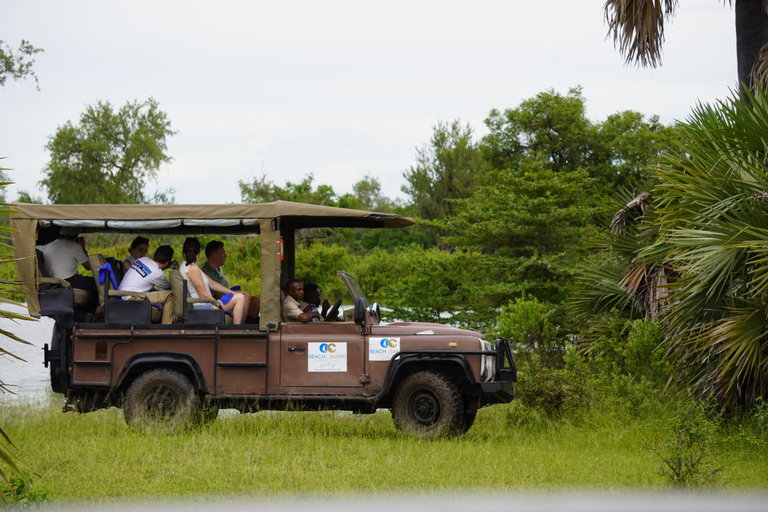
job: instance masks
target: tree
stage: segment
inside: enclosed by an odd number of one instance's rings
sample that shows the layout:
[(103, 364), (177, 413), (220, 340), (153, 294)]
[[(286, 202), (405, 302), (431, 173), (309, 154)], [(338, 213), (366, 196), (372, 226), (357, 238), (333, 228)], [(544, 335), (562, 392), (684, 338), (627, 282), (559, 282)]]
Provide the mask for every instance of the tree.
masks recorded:
[(506, 109), (503, 113), (493, 108), (485, 122), (490, 133), (484, 137), (482, 143), (483, 155), (494, 169), (517, 169), (523, 160), (530, 159), (540, 162), (553, 171), (571, 170), (586, 166), (592, 156), (592, 147), (597, 134), (596, 129), (585, 115), (585, 101), (580, 87), (570, 88), (568, 94), (564, 96), (550, 89), (522, 102), (516, 109)]
[(46, 149), (50, 151), (50, 161), (44, 170), (45, 178), (39, 183), (47, 189), (49, 200), (53, 203), (73, 204), (78, 203), (128, 203), (171, 202), (172, 188), (148, 197), (144, 189), (149, 181), (155, 180), (161, 165), (173, 161), (167, 154), (166, 139), (175, 134), (166, 113), (160, 110), (157, 102), (151, 98), (143, 103), (127, 103), (116, 112), (109, 102), (99, 102), (94, 106), (88, 106), (76, 126), (69, 122), (59, 128), (54, 136), (50, 137)]
[(8, 46), (3, 40), (0, 40), (0, 87), (4, 86), (9, 76), (14, 80), (19, 80), (28, 77), (32, 77), (37, 87), (38, 79), (33, 69), (34, 59), (29, 59), (34, 55), (44, 51), (40, 48), (33, 47), (27, 40), (22, 40), (16, 52)]
[[(680, 145), (676, 151), (663, 155), (655, 173), (659, 183), (651, 192), (629, 204), (625, 211), (636, 227), (621, 234), (614, 242), (614, 254), (623, 255), (623, 264), (617, 266), (603, 264), (600, 269), (593, 268), (575, 289), (582, 314), (589, 310), (599, 315), (613, 308), (629, 314), (657, 315), (664, 322), (666, 355), (674, 368), (673, 377), (681, 388), (690, 389), (703, 399), (713, 396), (724, 407), (750, 406), (758, 398), (768, 395), (768, 250), (768, 165), (764, 134), (768, 132), (768, 91), (760, 90), (753, 95), (746, 90), (747, 101), (737, 94), (715, 105), (698, 105), (686, 122), (679, 125)], [(658, 314), (650, 310), (654, 303), (662, 308)], [(642, 213), (636, 208), (645, 202)]]
[[(604, 7), (604, 15), (609, 28), (608, 34), (613, 37), (614, 44), (625, 57), (627, 64), (637, 64), (646, 67), (655, 67), (661, 64), (661, 52), (664, 39), (665, 22), (673, 17), (678, 6), (678, 0), (607, 0)], [(740, 86), (752, 87), (755, 83), (765, 85), (768, 77), (768, 18), (764, 6), (764, 0), (729, 0), (731, 4), (735, 3), (738, 77)]]
[(594, 181), (584, 171), (556, 172), (546, 168), (544, 163), (533, 159), (524, 161), (520, 169), (522, 175), (508, 169), (490, 172), (487, 184), (479, 187), (471, 197), (456, 203), (457, 212), (455, 216), (436, 223), (447, 236), (443, 241), (457, 249), (474, 251), (484, 255), (478, 259), (478, 272), (471, 287), (478, 302), (487, 306), (504, 302), (514, 297), (530, 295), (548, 303), (560, 303), (563, 299), (566, 282), (597, 236), (597, 229), (593, 224), (597, 200), (590, 191), (594, 189)]
[(768, 91), (761, 90), (754, 95), (746, 91), (748, 102), (736, 95), (715, 105), (699, 105), (682, 128), (682, 145), (679, 151), (663, 159), (658, 171), (660, 183), (654, 191), (659, 236), (645, 254), (649, 259), (663, 255), (667, 265), (681, 276), (670, 287), (670, 304), (665, 316), (668, 348), (681, 383), (691, 387), (703, 396), (712, 392), (723, 406), (751, 405), (756, 398), (768, 396), (768, 247), (765, 240), (768, 229), (768, 165), (764, 135), (768, 129)]
[(353, 196), (359, 203), (362, 209), (386, 213), (391, 212), (398, 206), (396, 202), (385, 196), (381, 192), (381, 183), (377, 178), (369, 174), (364, 177), (353, 185)]
[(573, 87), (565, 96), (550, 89), (524, 101), (516, 108), (503, 111), (492, 110), (485, 122), (489, 132), (483, 139), (481, 145), (483, 156), (492, 168), (517, 170), (526, 159), (541, 162), (546, 168), (556, 172), (562, 172), (583, 169), (596, 179), (596, 185), (610, 193), (618, 186), (630, 186), (643, 180), (647, 166), (657, 162), (660, 154), (674, 142), (675, 129), (659, 124), (658, 117), (653, 116), (648, 120), (639, 112), (625, 111), (611, 115), (604, 122), (594, 123), (586, 117), (586, 104), (580, 87)]
[(241, 191), (241, 200), (245, 203), (260, 203), (280, 200), (322, 205), (338, 206), (338, 197), (331, 186), (322, 184), (315, 189), (313, 185), (314, 177), (311, 173), (298, 183), (287, 182), (283, 188), (276, 185), (264, 174), (260, 177), (253, 178), (250, 182), (243, 180), (237, 181)]
[(440, 123), (435, 127), (430, 143), (417, 150), (417, 164), (402, 174), (408, 183), (402, 186), (402, 191), (408, 195), (415, 215), (425, 219), (436, 219), (453, 215), (454, 209), (452, 200), (465, 198), (470, 196), (477, 182), (477, 178), (484, 173), (484, 163), (477, 145), (472, 139), (472, 128), (468, 125), (463, 125), (457, 120), (450, 124)]

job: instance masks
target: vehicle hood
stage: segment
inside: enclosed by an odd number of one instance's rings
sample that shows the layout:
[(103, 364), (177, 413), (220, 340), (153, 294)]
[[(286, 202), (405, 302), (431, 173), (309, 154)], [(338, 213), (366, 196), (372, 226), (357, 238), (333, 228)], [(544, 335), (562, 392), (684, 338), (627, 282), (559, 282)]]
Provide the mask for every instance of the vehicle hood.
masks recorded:
[(426, 336), (433, 335), (470, 336), (484, 339), (484, 336), (479, 332), (457, 328), (441, 324), (434, 323), (412, 322), (397, 322), (389, 324), (373, 326), (371, 334), (376, 336), (383, 335), (398, 336), (417, 335), (417, 334)]

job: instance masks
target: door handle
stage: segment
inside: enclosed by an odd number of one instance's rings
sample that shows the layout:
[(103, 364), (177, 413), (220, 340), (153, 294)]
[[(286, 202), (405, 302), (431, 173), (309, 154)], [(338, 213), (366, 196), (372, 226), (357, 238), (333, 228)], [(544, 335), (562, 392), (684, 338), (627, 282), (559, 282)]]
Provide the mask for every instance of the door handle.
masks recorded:
[(307, 349), (304, 347), (289, 347), (287, 348), (288, 352), (305, 352)]

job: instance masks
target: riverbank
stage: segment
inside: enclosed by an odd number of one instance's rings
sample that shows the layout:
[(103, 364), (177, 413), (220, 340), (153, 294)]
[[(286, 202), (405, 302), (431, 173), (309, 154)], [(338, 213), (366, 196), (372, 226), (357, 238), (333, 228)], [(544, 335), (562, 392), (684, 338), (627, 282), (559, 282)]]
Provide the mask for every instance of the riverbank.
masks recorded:
[[(291, 498), (346, 497), (362, 493), (415, 494), (470, 492), (554, 492), (575, 489), (626, 492), (634, 490), (669, 490), (668, 482), (658, 473), (662, 461), (653, 450), (668, 438), (674, 420), (661, 406), (638, 417), (597, 407), (569, 419), (530, 418), (521, 424), (520, 415), (526, 413), (515, 403), (481, 410), (474, 427), (463, 437), (433, 441), (416, 440), (396, 432), (387, 411), (369, 415), (328, 412), (240, 414), (224, 410), (217, 421), (206, 428), (167, 435), (137, 433), (127, 429), (120, 410), (114, 408), (83, 415), (59, 412), (61, 407), (52, 402), (30, 407), (20, 403), (0, 407), (0, 423), (12, 438), (20, 456), (37, 474), (33, 485), (49, 492), (54, 503), (81, 502), (111, 503), (138, 500), (166, 499)], [(757, 491), (768, 489), (768, 443), (765, 432), (738, 425), (721, 425), (711, 460), (720, 473), (704, 489)]]

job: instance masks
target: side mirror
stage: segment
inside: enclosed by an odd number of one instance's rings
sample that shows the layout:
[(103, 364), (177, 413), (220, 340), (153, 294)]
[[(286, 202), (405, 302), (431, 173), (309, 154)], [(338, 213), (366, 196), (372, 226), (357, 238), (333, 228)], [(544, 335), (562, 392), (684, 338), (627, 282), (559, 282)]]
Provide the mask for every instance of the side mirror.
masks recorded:
[(365, 320), (366, 313), (366, 309), (364, 301), (359, 297), (355, 302), (354, 310), (354, 314), (353, 318), (355, 323), (360, 325), (364, 324)]
[(376, 317), (377, 321), (380, 321), (381, 317), (380, 307), (378, 303), (374, 302), (370, 309), (371, 314)]

